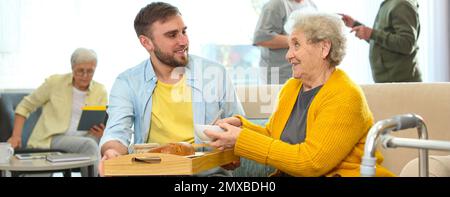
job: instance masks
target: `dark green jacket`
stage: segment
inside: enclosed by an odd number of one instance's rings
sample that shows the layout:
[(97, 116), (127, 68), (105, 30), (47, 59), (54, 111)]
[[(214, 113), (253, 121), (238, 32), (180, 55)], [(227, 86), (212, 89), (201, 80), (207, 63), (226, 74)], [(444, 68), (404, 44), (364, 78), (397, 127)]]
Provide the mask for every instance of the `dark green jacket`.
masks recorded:
[(373, 32), (370, 39), (370, 60), (374, 81), (378, 83), (389, 82), (417, 82), (422, 81), (420, 72), (418, 66), (418, 39), (420, 32), (420, 25), (418, 13), (418, 4), (416, 0), (385, 0), (381, 5), (373, 27)]

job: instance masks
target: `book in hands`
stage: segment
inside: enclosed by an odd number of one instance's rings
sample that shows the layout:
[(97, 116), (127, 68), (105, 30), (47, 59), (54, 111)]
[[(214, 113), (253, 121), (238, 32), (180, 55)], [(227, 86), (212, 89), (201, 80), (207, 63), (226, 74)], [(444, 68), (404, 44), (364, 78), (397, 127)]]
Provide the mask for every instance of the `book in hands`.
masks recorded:
[(107, 106), (86, 106), (84, 107), (83, 107), (81, 116), (77, 129), (79, 131), (88, 131), (93, 127), (96, 125), (104, 124), (106, 125), (107, 118), (106, 107)]

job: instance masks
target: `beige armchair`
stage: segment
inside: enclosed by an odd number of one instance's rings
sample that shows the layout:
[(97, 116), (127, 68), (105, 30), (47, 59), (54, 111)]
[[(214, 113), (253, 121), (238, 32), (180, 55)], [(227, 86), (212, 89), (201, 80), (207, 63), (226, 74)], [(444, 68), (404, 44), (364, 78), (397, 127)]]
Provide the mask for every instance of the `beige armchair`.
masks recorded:
[[(431, 155), (433, 156), (429, 156), (429, 177), (450, 177), (450, 155), (443, 156)], [(404, 177), (418, 177), (419, 175), (419, 171), (418, 158), (415, 158), (406, 164), (401, 171), (399, 175), (399, 176)]]

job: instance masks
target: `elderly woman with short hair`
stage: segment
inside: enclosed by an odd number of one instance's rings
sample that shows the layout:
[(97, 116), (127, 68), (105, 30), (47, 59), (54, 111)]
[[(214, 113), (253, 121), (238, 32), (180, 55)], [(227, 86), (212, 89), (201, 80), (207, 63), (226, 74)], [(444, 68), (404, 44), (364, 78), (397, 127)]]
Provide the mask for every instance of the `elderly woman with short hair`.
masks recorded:
[[(56, 149), (62, 150), (68, 152), (88, 154), (98, 158), (99, 154), (98, 142), (103, 134), (104, 126), (103, 124), (95, 126), (88, 131), (78, 131), (77, 128), (81, 115), (82, 107), (87, 106), (107, 105), (107, 93), (105, 87), (101, 84), (92, 80), (97, 64), (97, 54), (92, 50), (84, 48), (78, 48), (72, 54), (71, 59), (72, 73), (60, 75), (53, 75), (46, 79), (44, 83), (20, 102), (15, 111), (15, 116), (13, 134), (7, 141), (15, 148), (21, 148), (22, 130), (26, 119), (33, 111), (42, 106), (42, 113), (33, 130), (26, 146), (31, 148)], [(83, 176), (87, 175), (87, 170), (81, 170)]]
[[(293, 77), (285, 83), (279, 94), (278, 105), (265, 127), (258, 126), (240, 116), (223, 119), (218, 124), (227, 131), (223, 133), (205, 132), (212, 138), (217, 139), (210, 144), (218, 149), (234, 148), (234, 153), (239, 156), (254, 160), (260, 163), (272, 166), (277, 169), (273, 176), (359, 176), (360, 165), (367, 133), (373, 123), (373, 117), (361, 88), (348, 77), (343, 70), (336, 68), (341, 62), (345, 54), (345, 46), (346, 40), (342, 31), (343, 25), (339, 18), (331, 15), (315, 13), (315, 14), (300, 15), (295, 20), (289, 39), (289, 49), (285, 57), (292, 65)], [(380, 166), (383, 157), (377, 152), (377, 176), (394, 176), (391, 172)]]

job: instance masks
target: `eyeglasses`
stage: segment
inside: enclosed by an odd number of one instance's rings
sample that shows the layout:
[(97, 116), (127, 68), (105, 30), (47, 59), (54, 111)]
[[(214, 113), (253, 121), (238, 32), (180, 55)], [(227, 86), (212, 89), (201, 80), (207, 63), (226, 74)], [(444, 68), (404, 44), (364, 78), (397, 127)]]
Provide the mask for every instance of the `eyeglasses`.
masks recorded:
[(95, 71), (94, 69), (75, 69), (77, 70), (73, 70), (74, 75), (81, 77), (85, 75), (89, 76), (90, 77), (91, 75), (92, 77)]

